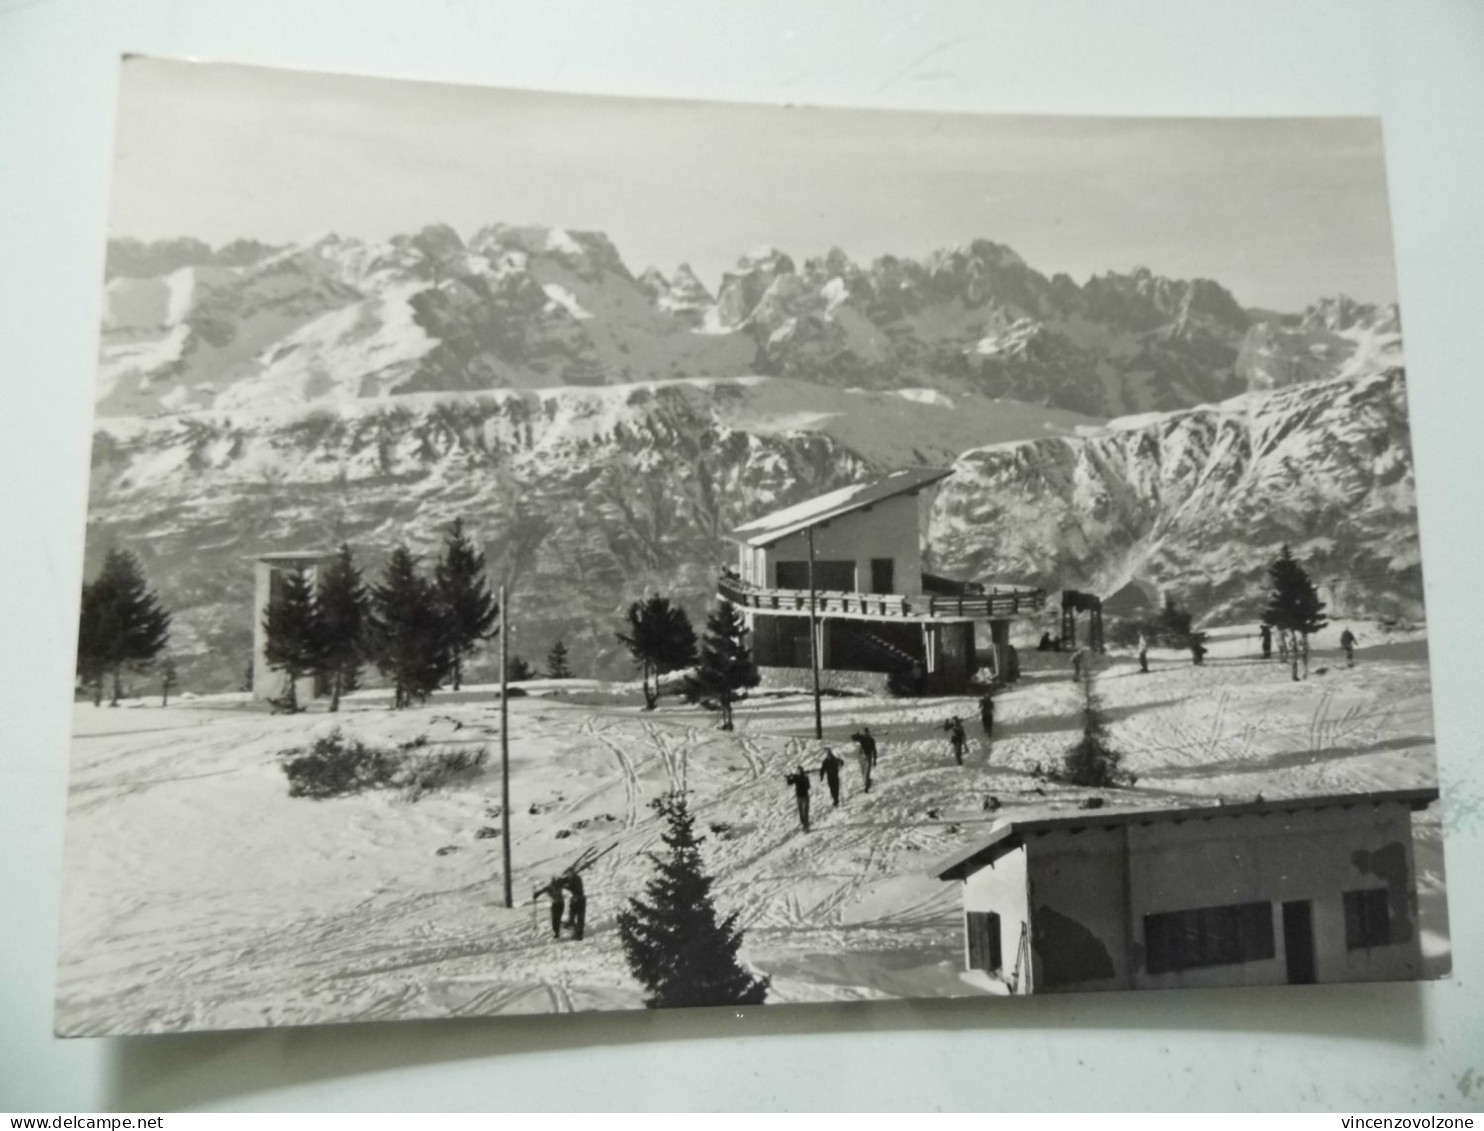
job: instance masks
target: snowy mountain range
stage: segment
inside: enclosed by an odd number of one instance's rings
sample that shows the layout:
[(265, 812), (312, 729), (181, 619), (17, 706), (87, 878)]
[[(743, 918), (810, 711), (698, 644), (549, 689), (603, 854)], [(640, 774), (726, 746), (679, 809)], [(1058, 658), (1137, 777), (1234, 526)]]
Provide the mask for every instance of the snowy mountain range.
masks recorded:
[(741, 257), (713, 295), (689, 267), (632, 274), (612, 242), (602, 233), (494, 224), (465, 239), (444, 225), (377, 243), (331, 235), (284, 248), (242, 240), (215, 250), (197, 241), (114, 241), (109, 249), (98, 397), (100, 415), (148, 415), (197, 409), (334, 403), (408, 393), (615, 384), (665, 379), (763, 374), (843, 387), (922, 388), (1037, 404), (1103, 417), (1205, 404), (1245, 391), (1398, 365), (1400, 339), (1395, 310), (1329, 299), (1296, 316), (1249, 312), (1217, 282), (1170, 280), (1144, 270), (1095, 276), (1080, 286), (1064, 273), (1046, 277), (1005, 246), (982, 240), (915, 259), (886, 256), (861, 266), (837, 249), (800, 263), (771, 247)]
[(1328, 596), (1333, 615), (1419, 619), (1423, 615), (1421, 569), (1404, 373), (1395, 369), (1362, 377), (1338, 377), (1173, 413), (1124, 418), (1077, 435), (992, 445), (963, 453), (936, 500), (929, 535), (937, 568), (952, 575), (1008, 578), (1110, 594), (1136, 578), (1163, 590), (1213, 623), (1256, 617), (1262, 605), (1263, 573), (1277, 546), (1287, 542)]
[(983, 241), (918, 260), (884, 258), (860, 267), (837, 251), (799, 265), (776, 250), (743, 257), (713, 295), (690, 269), (631, 275), (611, 243), (599, 234), (495, 225), (466, 240), (441, 226), (379, 244), (328, 236), (296, 247), (117, 241), (110, 246), (88, 541), (89, 576), (111, 544), (135, 549), (175, 618), (173, 645), (186, 688), (236, 688), (250, 650), (251, 555), (351, 542), (370, 573), (398, 541), (430, 555), (445, 524), (459, 516), (515, 590), (515, 652), (536, 662), (562, 637), (579, 672), (628, 675), (613, 628), (628, 601), (660, 589), (701, 617), (729, 551), (723, 532), (758, 514), (897, 466), (955, 465), (930, 514), (929, 549), (940, 573), (1111, 592), (1132, 578), (1173, 591), (1207, 620), (1252, 614), (1261, 564), (1286, 539), (1325, 582), (1341, 576), (1352, 610), (1420, 616), (1421, 593), (1399, 330), (1395, 310), (1329, 299), (1296, 316), (1246, 311), (1216, 282), (1166, 280), (1145, 271), (1074, 281), (1037, 274), (1007, 248)]

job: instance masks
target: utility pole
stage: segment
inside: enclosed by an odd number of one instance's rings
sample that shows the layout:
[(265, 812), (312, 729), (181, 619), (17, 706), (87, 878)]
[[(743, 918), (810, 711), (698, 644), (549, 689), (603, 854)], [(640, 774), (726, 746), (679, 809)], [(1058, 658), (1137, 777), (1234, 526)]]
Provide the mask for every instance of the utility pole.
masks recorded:
[(508, 723), (508, 603), (507, 586), (502, 583), (499, 588), (500, 643), (500, 710), (502, 850), (504, 881), (504, 900), (506, 908), (513, 908), (513, 883), (511, 853), (511, 816)]
[(819, 638), (815, 576), (815, 559), (814, 528), (811, 524), (807, 529), (808, 561), (810, 648), (813, 687), (815, 734), (816, 739), (822, 740), (822, 723), (821, 704)]

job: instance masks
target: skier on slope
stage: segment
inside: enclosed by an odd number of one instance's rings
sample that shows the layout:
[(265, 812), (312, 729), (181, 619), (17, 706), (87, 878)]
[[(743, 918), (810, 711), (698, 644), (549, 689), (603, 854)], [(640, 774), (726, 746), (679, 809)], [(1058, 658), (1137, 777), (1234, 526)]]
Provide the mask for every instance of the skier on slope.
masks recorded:
[(819, 777), (826, 781), (831, 797), (833, 807), (838, 807), (840, 800), (840, 771), (844, 764), (843, 760), (836, 755), (830, 747), (826, 746), (824, 757), (820, 766)]
[(801, 827), (806, 833), (810, 831), (810, 791), (811, 785), (809, 775), (801, 765), (796, 770), (785, 777), (785, 782), (794, 788), (796, 805)]
[(964, 753), (967, 739), (961, 720), (958, 716), (953, 716), (943, 725), (943, 729), (949, 733), (950, 744), (957, 764), (961, 766), (964, 764)]
[(560, 940), (565, 907), (565, 897), (563, 891), (563, 877), (553, 877), (548, 884), (534, 893), (536, 899), (545, 894), (551, 901), (550, 915), (553, 937)]
[(860, 731), (854, 733), (850, 736), (857, 745), (858, 758), (862, 775), (864, 792), (870, 792), (873, 772), (877, 762), (878, 753), (876, 741), (868, 726), (863, 726)]
[(570, 895), (569, 906), (570, 915), (569, 924), (572, 930), (574, 940), (579, 941), (583, 939), (585, 927), (585, 915), (587, 903), (584, 884), (579, 873), (574, 870), (564, 875), (563, 880)]
[(1358, 640), (1351, 630), (1347, 627), (1342, 633), (1339, 639), (1340, 645), (1346, 655), (1348, 667), (1354, 667), (1354, 655)]
[(987, 738), (992, 737), (993, 733), (995, 710), (995, 704), (992, 694), (984, 694), (979, 701), (981, 724)]

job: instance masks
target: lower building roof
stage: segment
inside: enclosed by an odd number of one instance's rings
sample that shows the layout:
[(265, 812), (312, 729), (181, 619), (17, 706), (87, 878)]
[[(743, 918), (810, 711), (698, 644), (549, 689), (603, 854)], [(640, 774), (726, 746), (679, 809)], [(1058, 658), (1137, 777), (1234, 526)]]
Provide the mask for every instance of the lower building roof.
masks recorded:
[(1025, 836), (1054, 831), (1076, 831), (1092, 828), (1110, 829), (1133, 824), (1178, 823), (1193, 820), (1286, 814), (1330, 808), (1348, 809), (1367, 805), (1404, 804), (1415, 810), (1425, 808), (1440, 797), (1437, 787), (1346, 794), (1267, 799), (1243, 803), (1139, 809), (1089, 810), (1007, 819), (995, 827), (988, 836), (938, 863), (930, 873), (940, 879), (963, 879), (1024, 842)]

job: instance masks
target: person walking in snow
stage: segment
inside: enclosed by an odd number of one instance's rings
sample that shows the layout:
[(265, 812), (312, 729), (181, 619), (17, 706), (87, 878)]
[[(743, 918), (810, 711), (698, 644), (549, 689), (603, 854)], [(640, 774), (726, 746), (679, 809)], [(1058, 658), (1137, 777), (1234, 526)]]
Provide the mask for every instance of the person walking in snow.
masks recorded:
[(1079, 682), (1083, 679), (1085, 667), (1087, 663), (1088, 657), (1086, 649), (1079, 648), (1073, 653), (1072, 664), (1074, 676), (1074, 681)]
[(1138, 656), (1141, 673), (1146, 674), (1149, 672), (1147, 652), (1148, 648), (1147, 639), (1144, 633), (1140, 631), (1137, 642)]
[(948, 732), (951, 747), (957, 764), (961, 766), (964, 764), (964, 753), (966, 745), (966, 736), (961, 720), (958, 716), (954, 716), (944, 724), (944, 730)]
[(796, 807), (802, 830), (806, 832), (810, 832), (810, 793), (811, 785), (809, 775), (800, 765), (796, 771), (786, 776), (785, 782), (793, 787), (795, 795)]
[(567, 874), (564, 878), (565, 885), (569, 893), (569, 924), (572, 930), (574, 940), (579, 941), (583, 939), (585, 927), (586, 898), (584, 884), (579, 873), (574, 871)]
[(870, 792), (873, 772), (877, 764), (878, 753), (876, 741), (868, 726), (863, 726), (861, 730), (852, 734), (851, 738), (857, 745), (857, 750), (864, 786), (864, 792)]
[(1199, 666), (1203, 665), (1204, 660), (1207, 650), (1200, 635), (1191, 637), (1190, 648), (1194, 665)]
[(565, 897), (563, 891), (563, 881), (561, 877), (553, 877), (546, 887), (539, 889), (535, 894), (537, 898), (543, 895), (548, 896), (551, 902), (550, 915), (553, 938), (559, 940), (561, 936), (561, 930), (565, 909)]
[(826, 781), (830, 794), (833, 807), (838, 807), (840, 800), (840, 771), (844, 764), (842, 759), (837, 756), (830, 747), (825, 746), (825, 754), (820, 766), (819, 775), (822, 780)]
[(993, 734), (995, 705), (992, 694), (984, 694), (979, 701), (981, 724), (987, 738), (991, 738)]
[(1260, 625), (1260, 636), (1262, 655), (1263, 660), (1270, 660), (1272, 657), (1272, 626), (1268, 624), (1264, 623)]
[(1340, 636), (1339, 642), (1346, 656), (1348, 667), (1354, 667), (1354, 654), (1358, 640), (1350, 629), (1346, 628)]

